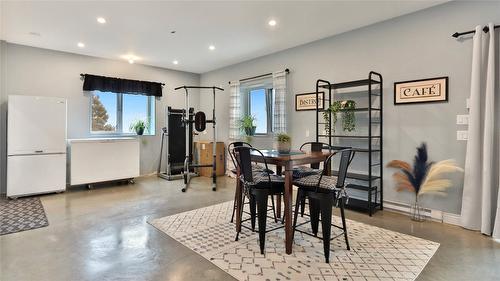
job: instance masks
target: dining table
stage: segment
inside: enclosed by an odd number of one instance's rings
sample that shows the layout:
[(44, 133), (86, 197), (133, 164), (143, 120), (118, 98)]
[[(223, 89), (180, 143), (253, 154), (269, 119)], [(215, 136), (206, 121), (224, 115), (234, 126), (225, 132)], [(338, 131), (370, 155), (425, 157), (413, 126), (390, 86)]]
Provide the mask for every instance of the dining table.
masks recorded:
[[(251, 159), (253, 162), (276, 166), (276, 173), (279, 175), (284, 175), (285, 185), (283, 202), (284, 200), (285, 236), (285, 244), (286, 254), (292, 254), (293, 236), (292, 208), (293, 186), (293, 168), (298, 166), (324, 162), (333, 152), (325, 151), (299, 151), (293, 150), (288, 153), (280, 153), (276, 150), (260, 150), (261, 154), (257, 151), (251, 151)], [(243, 191), (241, 181), (237, 180), (236, 189), (236, 209), (241, 212)], [(277, 196), (276, 199), (276, 213), (279, 218), (281, 215), (281, 196)], [(236, 230), (241, 232), (241, 216), (236, 216)], [(324, 172), (326, 175), (330, 175), (331, 167), (325, 167)], [(239, 171), (237, 171), (237, 179), (239, 179), (240, 177)]]

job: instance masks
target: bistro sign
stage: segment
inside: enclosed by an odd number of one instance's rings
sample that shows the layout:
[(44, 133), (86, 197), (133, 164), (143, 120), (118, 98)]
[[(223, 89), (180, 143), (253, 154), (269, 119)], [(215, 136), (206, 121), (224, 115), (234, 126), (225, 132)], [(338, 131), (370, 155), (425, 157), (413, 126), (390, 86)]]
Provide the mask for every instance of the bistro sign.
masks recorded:
[(394, 104), (418, 103), (431, 102), (443, 102), (448, 100), (448, 77), (437, 77), (439, 78), (434, 78), (418, 80), (398, 82), (394, 83)]
[[(295, 98), (295, 110), (298, 111), (312, 110), (316, 110), (316, 92), (312, 92), (314, 93), (309, 93), (297, 94)], [(324, 92), (319, 92), (318, 95), (319, 104), (318, 108), (322, 111), (324, 107), (323, 103), (324, 97)]]

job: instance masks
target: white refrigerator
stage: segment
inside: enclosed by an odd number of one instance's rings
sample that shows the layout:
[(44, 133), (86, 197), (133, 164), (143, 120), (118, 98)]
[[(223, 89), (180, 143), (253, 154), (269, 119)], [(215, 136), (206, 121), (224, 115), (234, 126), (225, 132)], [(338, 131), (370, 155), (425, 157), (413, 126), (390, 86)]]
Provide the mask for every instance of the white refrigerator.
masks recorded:
[(64, 98), (15, 95), (9, 95), (8, 100), (7, 145), (7, 196), (13, 198), (30, 195), (64, 191), (66, 187), (66, 124), (67, 102)]

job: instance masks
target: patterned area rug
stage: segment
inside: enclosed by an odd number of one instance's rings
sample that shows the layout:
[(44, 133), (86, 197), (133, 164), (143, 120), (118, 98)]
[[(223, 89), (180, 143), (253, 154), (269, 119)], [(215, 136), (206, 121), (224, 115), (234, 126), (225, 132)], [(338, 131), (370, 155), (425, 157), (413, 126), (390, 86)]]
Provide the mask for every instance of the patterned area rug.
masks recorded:
[(43, 206), (39, 198), (35, 197), (30, 198), (23, 198), (10, 200), (5, 198), (0, 198), (0, 235), (2, 235), (24, 231), (44, 227), (49, 225)]
[[(292, 255), (285, 254), (283, 228), (266, 234), (266, 254), (261, 256), (258, 244), (258, 234), (243, 228), (239, 241), (235, 242), (235, 227), (230, 221), (233, 203), (232, 201), (149, 221), (150, 224), (185, 245), (237, 279), (246, 281), (261, 280), (265, 281), (304, 280), (415, 280), (439, 247), (438, 243), (403, 234), (354, 221), (348, 220), (348, 230), (351, 250), (347, 251), (342, 237), (332, 240), (332, 250), (329, 264), (325, 263), (322, 243), (320, 239), (296, 232)], [(274, 220), (268, 219), (268, 229), (277, 225)], [(333, 216), (334, 224), (340, 224), (340, 217)], [(307, 229), (309, 224), (302, 226)]]

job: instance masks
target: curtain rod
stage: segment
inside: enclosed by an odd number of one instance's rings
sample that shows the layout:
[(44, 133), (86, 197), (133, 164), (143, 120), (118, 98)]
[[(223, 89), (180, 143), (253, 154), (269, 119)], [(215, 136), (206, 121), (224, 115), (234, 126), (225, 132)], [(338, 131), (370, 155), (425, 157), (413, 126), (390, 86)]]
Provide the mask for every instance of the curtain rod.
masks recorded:
[[(456, 33), (452, 34), (452, 37), (457, 38), (464, 35), (470, 34), (474, 34), (475, 32), (475, 30), (469, 30), (471, 31), (461, 32), (454, 32)], [(489, 32), (489, 27), (487, 26), (486, 25), (483, 29), (483, 30), (485, 33)], [(495, 25), (494, 28), (495, 29), (499, 28), (500, 26), (500, 25)]]
[[(272, 73), (268, 73), (260, 75), (255, 76), (242, 79), (239, 80), (239, 82), (243, 82), (249, 80), (255, 79), (271, 75), (274, 73), (270, 72)], [(286, 74), (287, 74), (291, 71), (287, 68), (284, 70)], [(231, 84), (231, 81), (229, 81), (229, 84)]]
[[(81, 73), (80, 76), (83, 80), (84, 79), (86, 74)], [(163, 88), (165, 85), (165, 83), (160, 83)], [(118, 79), (124, 79), (122, 78), (115, 78)], [(150, 82), (148, 81), (141, 81), (144, 82)], [(124, 80), (128, 80), (130, 79), (126, 79)], [(156, 81), (155, 83), (157, 83)]]
[(216, 89), (222, 91), (224, 91), (225, 90), (219, 87), (213, 86), (184, 86), (186, 85), (175, 88), (174, 90), (185, 89)]

